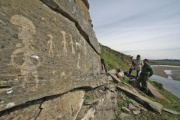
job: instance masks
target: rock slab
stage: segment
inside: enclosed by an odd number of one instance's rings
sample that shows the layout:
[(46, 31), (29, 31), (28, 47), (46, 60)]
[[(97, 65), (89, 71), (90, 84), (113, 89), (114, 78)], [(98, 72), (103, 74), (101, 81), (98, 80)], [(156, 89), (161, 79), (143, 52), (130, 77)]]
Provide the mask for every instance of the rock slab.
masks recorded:
[(0, 92), (1, 99), (0, 104), (0, 112), (11, 110), (16, 107), (31, 102), (38, 100), (43, 100), (47, 96), (60, 95), (77, 88), (88, 87), (92, 88), (101, 85), (106, 81), (99, 76), (100, 72), (100, 57), (99, 59), (100, 48), (91, 24), (90, 16), (88, 10), (88, 4), (86, 0), (79, 0), (75, 1), (71, 0), (19, 0), (15, 2), (12, 0), (0, 0), (0, 39)]

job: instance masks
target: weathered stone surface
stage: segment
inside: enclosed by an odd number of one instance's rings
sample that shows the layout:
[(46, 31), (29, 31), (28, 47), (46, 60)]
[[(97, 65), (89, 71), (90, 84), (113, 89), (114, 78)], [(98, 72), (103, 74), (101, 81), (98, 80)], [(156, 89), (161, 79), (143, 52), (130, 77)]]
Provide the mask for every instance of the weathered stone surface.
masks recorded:
[(95, 90), (91, 91), (85, 94), (86, 98), (86, 99), (82, 108), (77, 118), (79, 120), (108, 120), (115, 119), (115, 112), (117, 109), (117, 94), (113, 92), (108, 91), (110, 90), (102, 91), (98, 90), (98, 88)]
[(117, 109), (117, 95), (111, 92), (107, 92), (103, 99), (100, 100), (98, 104), (97, 104), (95, 108), (96, 110), (96, 114), (95, 114), (93, 119), (96, 120), (110, 120), (115, 119), (115, 112)]
[(121, 117), (120, 115), (121, 119), (122, 120), (136, 120), (129, 114), (125, 113), (121, 113)]
[(113, 80), (117, 83), (121, 83), (121, 80), (115, 75), (111, 73), (108, 74), (113, 78)]
[(174, 115), (179, 115), (180, 117), (180, 112), (178, 112), (165, 108), (163, 108), (163, 111), (165, 111)]
[(110, 70), (107, 72), (115, 75), (117, 74), (117, 70), (115, 69), (111, 69), (113, 70)]
[(77, 1), (71, 0), (40, 0), (43, 2), (47, 5), (53, 9), (57, 10), (56, 11), (61, 13), (67, 17), (72, 21), (76, 23), (75, 25), (80, 29), (83, 35), (96, 51), (98, 53), (100, 53), (100, 48), (98, 43), (94, 32), (92, 28), (91, 19), (89, 14), (88, 9), (85, 3), (87, 3), (87, 2), (80, 0), (75, 0)]
[(144, 111), (147, 112), (147, 108), (146, 110), (142, 105), (138, 103), (134, 100), (130, 99), (130, 100), (134, 106), (137, 106), (135, 107), (139, 108)]
[(149, 99), (141, 95), (130, 90), (128, 87), (124, 86), (118, 86), (118, 88), (128, 93), (129, 94), (130, 94), (135, 97), (137, 98), (144, 103), (148, 104), (151, 108), (160, 113), (161, 113), (161, 112), (163, 108), (164, 107), (160, 104), (156, 102), (152, 101)]
[(76, 118), (82, 106), (83, 105), (85, 92), (83, 91), (76, 91), (74, 92), (70, 92), (61, 96), (62, 97), (57, 98), (52, 100), (46, 101), (42, 104), (43, 109), (42, 110), (38, 117), (38, 120), (58, 120), (56, 119), (65, 120), (76, 120)]
[(117, 77), (120, 78), (124, 77), (124, 72), (122, 71), (117, 73)]
[(160, 94), (156, 88), (148, 82), (147, 86), (149, 90), (153, 96), (159, 99), (165, 99), (165, 97), (161, 94)]
[[(71, 20), (68, 16), (72, 16), (72, 10), (74, 10), (73, 5), (76, 7), (77, 11), (75, 17), (81, 20), (78, 24), (80, 25), (83, 20), (87, 25), (87, 30), (83, 30), (90, 35), (92, 28), (86, 20), (89, 19), (89, 14), (81, 0), (77, 1), (75, 6), (74, 0), (73, 2), (60, 0), (62, 4), (59, 5), (60, 2), (54, 0), (59, 6), (68, 9), (72, 7), (73, 9), (65, 14), (60, 12), (55, 12), (56, 10), (49, 7), (39, 0), (19, 0), (15, 2), (12, 0), (1, 0), (0, 3), (1, 7), (0, 8), (0, 33), (0, 52), (0, 86), (7, 87), (9, 90), (0, 90), (1, 96), (0, 111), (26, 103), (27, 101), (31, 101), (42, 98), (46, 96), (61, 94), (76, 88), (85, 87), (96, 87), (107, 82), (103, 77), (99, 76), (100, 72), (100, 60), (98, 55), (95, 51), (96, 47), (92, 48), (95, 44), (99, 46), (97, 42), (91, 43), (84, 35), (81, 28), (79, 28), (76, 22)], [(87, 33), (88, 38), (92, 38), (93, 34), (89, 37)]]
[(116, 90), (116, 86), (113, 84), (108, 84), (104, 87), (106, 87), (106, 89), (108, 89), (113, 92), (117, 91)]
[(108, 76), (108, 80), (111, 81), (113, 80), (111, 76)]
[(120, 68), (118, 68), (117, 71), (117, 77), (120, 78), (124, 77), (125, 75), (124, 76), (124, 71)]
[(28, 119), (35, 120), (52, 120), (56, 119), (71, 120), (75, 120), (83, 104), (85, 92), (81, 90), (78, 91), (70, 92), (61, 96), (58, 96), (48, 100), (40, 101), (37, 103), (33, 105), (34, 104), (25, 105), (17, 108), (16, 111), (4, 114), (0, 119), (9, 120), (11, 119), (16, 120), (30, 120)]
[(88, 9), (89, 9), (89, 5), (88, 0), (82, 0)]
[(85, 115), (81, 120), (89, 120), (93, 119), (96, 111), (94, 108), (90, 108)]
[(131, 110), (135, 110), (139, 108), (136, 107), (131, 103), (128, 105), (128, 108)]
[(141, 113), (140, 110), (133, 110), (133, 114), (137, 115)]
[[(39, 106), (40, 108), (40, 104), (37, 104), (28, 106), (20, 107), (14, 111), (13, 112), (4, 114), (1, 118), (0, 116), (0, 120), (35, 120), (37, 117), (40, 111)], [(1, 113), (0, 115), (1, 117)]]
[(120, 108), (125, 112), (127, 113), (131, 113), (131, 112), (128, 108), (124, 107)]

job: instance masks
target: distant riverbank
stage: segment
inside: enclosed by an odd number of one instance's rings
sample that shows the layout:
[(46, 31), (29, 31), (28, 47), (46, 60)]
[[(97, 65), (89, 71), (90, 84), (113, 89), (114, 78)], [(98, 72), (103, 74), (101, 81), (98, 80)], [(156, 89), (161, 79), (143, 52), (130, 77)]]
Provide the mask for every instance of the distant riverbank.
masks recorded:
[(169, 59), (166, 59), (162, 60), (150, 60), (150, 64), (153, 65), (167, 65), (176, 66), (180, 66), (180, 60), (169, 60), (171, 59), (167, 60)]
[(167, 78), (170, 80), (176, 80), (180, 81), (180, 66), (176, 66), (164, 65), (152, 65), (153, 70), (155, 75), (156, 75)]

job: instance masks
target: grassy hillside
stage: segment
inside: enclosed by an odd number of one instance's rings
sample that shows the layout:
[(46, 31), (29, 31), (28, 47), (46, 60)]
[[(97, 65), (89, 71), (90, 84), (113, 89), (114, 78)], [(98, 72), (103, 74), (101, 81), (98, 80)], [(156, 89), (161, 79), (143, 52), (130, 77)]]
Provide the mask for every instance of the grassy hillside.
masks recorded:
[(129, 68), (130, 62), (131, 64), (131, 60), (130, 56), (128, 56), (124, 54), (114, 50), (106, 46), (100, 45), (101, 49), (101, 58), (102, 58), (104, 59), (108, 70), (115, 68), (119, 68), (119, 67), (124, 70), (128, 70)]
[[(130, 66), (131, 62), (131, 60), (130, 56), (124, 54), (111, 49), (111, 48), (101, 45), (100, 46), (102, 51), (101, 58), (103, 58), (105, 60), (108, 70), (115, 68), (121, 67), (124, 70), (128, 70)], [(148, 98), (161, 104), (166, 108), (176, 111), (180, 112), (180, 99), (164, 89), (159, 87), (161, 85), (158, 83), (153, 81), (149, 81), (152, 85), (156, 87), (156, 89), (167, 99), (163, 100), (160, 100), (153, 97), (147, 96)], [(162, 120), (179, 120), (179, 116), (175, 115), (173, 115), (169, 113), (163, 111), (162, 114), (154, 113), (153, 113), (150, 111), (139, 115), (134, 118), (138, 119), (143, 117), (142, 116), (146, 118), (149, 118), (149, 116), (152, 116), (152, 119), (156, 120), (158, 120), (153, 118), (160, 118)], [(164, 63), (169, 65), (173, 65), (169, 63), (173, 63), (170, 61), (151, 61), (155, 64), (160, 64)], [(177, 63), (180, 61), (176, 61)], [(174, 60), (173, 62), (175, 62)]]
[[(124, 54), (111, 49), (111, 48), (101, 45), (100, 44), (102, 52), (101, 57), (102, 58), (105, 60), (106, 65), (108, 69), (109, 70), (115, 68), (121, 67), (124, 70), (128, 70), (130, 66), (131, 62), (131, 60), (130, 56)], [(176, 111), (180, 112), (180, 99), (174, 95), (170, 92), (169, 92), (162, 88), (160, 88), (160, 84), (156, 82), (152, 81), (149, 81), (152, 85), (156, 87), (156, 89), (167, 99), (163, 100), (160, 100), (153, 97), (152, 97), (145, 95), (147, 97), (152, 100), (157, 102), (161, 104), (166, 108)], [(180, 120), (178, 115), (173, 115), (169, 113), (163, 111), (162, 114), (155, 113), (151, 111), (149, 111), (142, 114), (136, 116), (134, 117), (138, 120), (139, 119), (145, 120), (141, 118), (143, 117), (147, 118), (152, 118), (154, 120)], [(116, 118), (119, 120), (118, 117)], [(163, 60), (161, 63), (162, 64)]]

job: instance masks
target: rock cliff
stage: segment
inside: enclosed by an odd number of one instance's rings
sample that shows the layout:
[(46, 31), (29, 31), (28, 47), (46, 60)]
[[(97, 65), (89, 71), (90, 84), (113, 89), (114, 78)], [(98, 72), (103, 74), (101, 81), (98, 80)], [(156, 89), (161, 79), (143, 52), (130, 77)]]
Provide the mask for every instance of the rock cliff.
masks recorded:
[(88, 11), (89, 7), (88, 1), (84, 0), (20, 0), (16, 1), (12, 0), (1, 0), (0, 5), (0, 53), (0, 116), (5, 119), (48, 119), (46, 120), (55, 119), (76, 119), (84, 100), (85, 90), (95, 88), (107, 82), (100, 73), (100, 60), (99, 56), (100, 52), (100, 48), (92, 27), (91, 19)]

